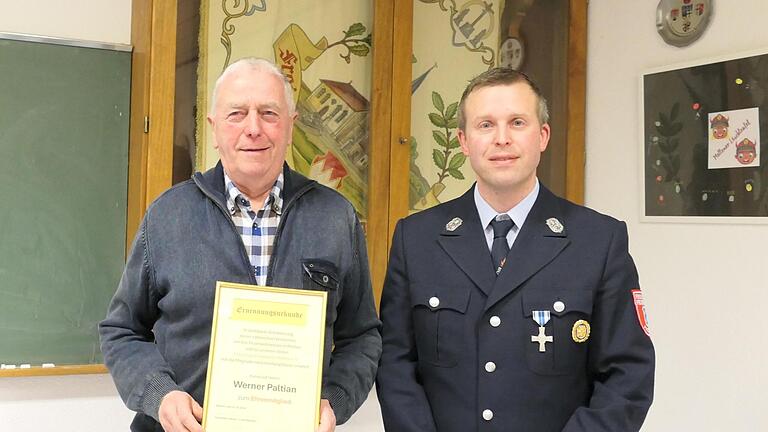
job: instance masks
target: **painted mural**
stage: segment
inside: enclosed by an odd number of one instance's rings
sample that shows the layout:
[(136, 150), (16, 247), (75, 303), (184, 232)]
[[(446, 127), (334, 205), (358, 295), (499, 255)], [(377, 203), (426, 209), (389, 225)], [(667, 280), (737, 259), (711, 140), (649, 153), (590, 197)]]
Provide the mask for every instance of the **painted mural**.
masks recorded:
[[(412, 129), (409, 206), (412, 213), (460, 196), (472, 185), (475, 176), (461, 151), (456, 135), (457, 104), (464, 89), (470, 79), (489, 68), (502, 65), (524, 72), (535, 80), (549, 102), (553, 132), (549, 148), (565, 148), (565, 97), (566, 33), (568, 14), (568, 0), (414, 0), (413, 72), (411, 125)], [(550, 176), (563, 180), (565, 151), (550, 151), (543, 154), (538, 175), (548, 181)], [(556, 184), (550, 184), (556, 191), (560, 191)]]
[[(283, 71), (292, 85), (299, 115), (294, 127), (293, 141), (287, 156), (288, 163), (299, 172), (337, 190), (350, 200), (362, 219), (366, 218), (367, 171), (368, 167), (371, 58), (371, 25), (373, 17), (372, 1), (327, 0), (322, 2), (311, 0), (293, 0), (289, 2), (272, 0), (209, 0), (202, 3), (201, 47), (199, 72), (198, 107), (207, 107), (216, 78), (225, 67), (237, 59), (248, 56), (264, 57), (274, 61)], [(217, 162), (218, 156), (212, 145), (204, 110), (198, 109), (198, 166), (211, 167)]]
[(472, 77), (497, 64), (499, 16), (500, 1), (467, 0), (415, 0), (414, 5), (413, 67), (411, 129), (411, 154), (409, 204), (411, 212), (422, 210), (454, 198), (465, 192), (474, 181), (474, 174), (460, 148), (456, 132), (459, 99), (467, 83)]

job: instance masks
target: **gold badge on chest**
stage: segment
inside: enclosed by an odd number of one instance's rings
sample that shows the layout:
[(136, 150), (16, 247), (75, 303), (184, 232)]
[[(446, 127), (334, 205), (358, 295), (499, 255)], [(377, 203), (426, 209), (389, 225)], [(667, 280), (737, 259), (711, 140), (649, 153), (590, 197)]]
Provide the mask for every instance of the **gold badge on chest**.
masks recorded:
[(583, 320), (579, 320), (574, 323), (572, 330), (572, 337), (575, 342), (580, 343), (586, 342), (589, 337), (591, 329), (590, 325), (587, 321)]

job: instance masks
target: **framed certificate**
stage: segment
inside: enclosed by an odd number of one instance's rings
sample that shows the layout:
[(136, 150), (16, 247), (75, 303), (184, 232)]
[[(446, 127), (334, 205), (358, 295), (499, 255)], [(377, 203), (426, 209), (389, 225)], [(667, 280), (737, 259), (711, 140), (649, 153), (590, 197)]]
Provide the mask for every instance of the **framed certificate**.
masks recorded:
[(319, 409), (322, 373), (326, 306), (328, 296), (325, 292), (255, 286), (223, 282), (217, 282), (206, 385), (203, 424), (206, 432), (277, 431), (313, 432), (319, 423)]

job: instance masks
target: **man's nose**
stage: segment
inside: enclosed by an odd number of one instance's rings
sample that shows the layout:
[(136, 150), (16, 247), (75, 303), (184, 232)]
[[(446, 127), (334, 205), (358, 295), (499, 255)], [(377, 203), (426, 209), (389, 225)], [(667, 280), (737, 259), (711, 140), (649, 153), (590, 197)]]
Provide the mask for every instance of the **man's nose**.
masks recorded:
[(260, 135), (261, 129), (260, 120), (259, 116), (257, 112), (251, 111), (246, 118), (245, 133), (249, 138), (254, 138)]
[(504, 125), (497, 128), (495, 140), (496, 144), (500, 146), (509, 145), (511, 142), (511, 134), (509, 128)]

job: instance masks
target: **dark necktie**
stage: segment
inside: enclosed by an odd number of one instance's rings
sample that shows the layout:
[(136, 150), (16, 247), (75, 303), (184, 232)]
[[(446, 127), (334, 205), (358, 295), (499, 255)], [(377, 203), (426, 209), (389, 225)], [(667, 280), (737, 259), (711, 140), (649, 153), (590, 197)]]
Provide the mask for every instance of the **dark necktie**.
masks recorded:
[(491, 250), (491, 256), (496, 274), (498, 275), (504, 265), (509, 249), (509, 248), (506, 236), (510, 229), (516, 224), (510, 219), (497, 220), (496, 217), (490, 222), (494, 235)]

